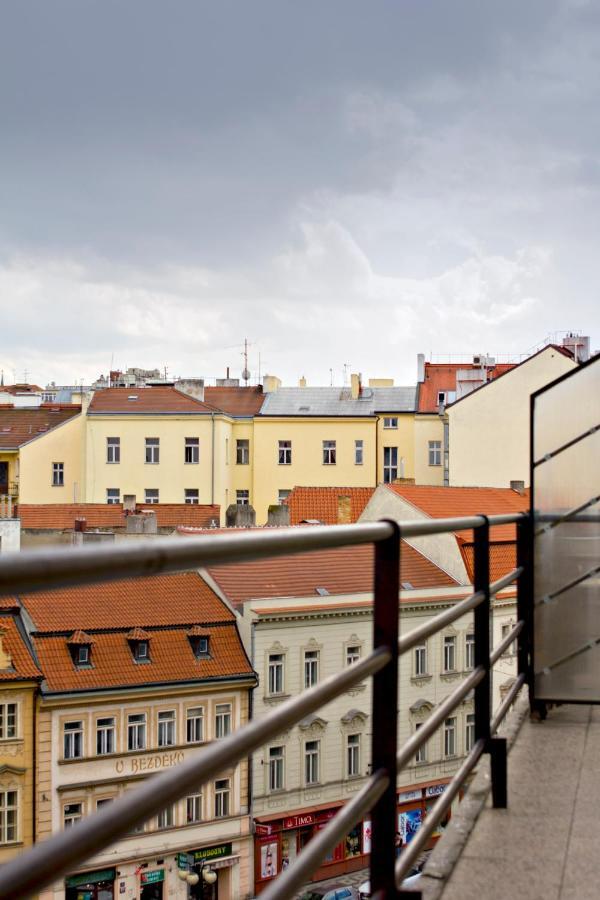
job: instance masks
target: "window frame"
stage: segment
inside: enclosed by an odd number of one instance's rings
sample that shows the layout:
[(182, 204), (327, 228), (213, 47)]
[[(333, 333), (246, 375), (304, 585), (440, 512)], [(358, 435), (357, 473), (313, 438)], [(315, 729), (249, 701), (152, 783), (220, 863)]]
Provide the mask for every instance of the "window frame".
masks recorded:
[[(250, 493), (249, 489), (236, 489), (236, 505), (245, 506), (250, 505)], [(246, 496), (239, 496), (244, 495)]]
[[(346, 645), (345, 651), (345, 662), (346, 666), (349, 666), (359, 662), (362, 657), (362, 645), (354, 643)], [(354, 653), (351, 651), (356, 651)]]
[(398, 416), (384, 416), (383, 419), (383, 429), (388, 430), (398, 430)]
[[(197, 791), (199, 792), (186, 796), (186, 824), (189, 825), (199, 823), (203, 821), (203, 811), (202, 806), (203, 796), (201, 791)], [(197, 811), (197, 815), (190, 817), (190, 806)]]
[(307, 689), (317, 684), (319, 680), (320, 660), (320, 653), (318, 649), (312, 648), (308, 648), (303, 650), (303, 679), (304, 689)]
[[(84, 755), (84, 722), (81, 718), (80, 720), (69, 720), (63, 722), (63, 760), (82, 759)], [(68, 728), (68, 726), (80, 726), (77, 728)]]
[(145, 437), (145, 465), (156, 465), (160, 463), (160, 437)]
[[(63, 829), (71, 828), (83, 819), (83, 802), (79, 801), (74, 803), (65, 803), (62, 808), (63, 812)], [(73, 812), (67, 815), (67, 810), (71, 808), (74, 809), (78, 808), (79, 812), (77, 813)]]
[(465, 670), (472, 670), (475, 666), (475, 635), (474, 630), (466, 633), (465, 636)]
[(198, 465), (200, 460), (199, 459), (200, 439), (197, 437), (184, 437), (184, 465)]
[(3, 788), (0, 791), (0, 846), (5, 846), (19, 842), (19, 822), (20, 792), (18, 788)]
[(414, 667), (414, 677), (424, 677), (428, 675), (428, 663), (427, 642), (422, 642), (424, 643), (415, 646), (413, 655)]
[(364, 465), (364, 439), (355, 439), (354, 458), (354, 465)]
[(320, 739), (306, 740), (304, 746), (304, 782), (305, 786), (310, 786), (320, 784)]
[[(442, 674), (451, 674), (457, 672), (457, 644), (456, 635), (450, 634), (443, 635), (442, 652)], [(452, 666), (448, 665), (448, 661), (452, 663)]]
[(106, 463), (112, 465), (120, 464), (120, 437), (106, 437)]
[(157, 746), (162, 748), (175, 746), (177, 742), (177, 719), (175, 708), (167, 710), (159, 710), (157, 714)]
[(285, 790), (285, 749), (284, 745), (269, 746), (268, 755), (268, 787), (269, 793), (273, 793), (280, 792)]
[[(285, 654), (278, 652), (270, 652), (267, 656), (267, 680), (268, 696), (279, 696), (285, 694)], [(280, 689), (276, 689), (278, 684), (280, 684)]]
[(160, 489), (156, 488), (144, 488), (144, 505), (158, 505), (160, 501)]
[(361, 754), (362, 736), (360, 732), (354, 732), (346, 736), (346, 778), (353, 778), (360, 777), (361, 773)]
[(233, 720), (233, 706), (231, 702), (215, 703), (214, 728), (215, 739), (218, 740), (226, 737), (232, 732)]
[(322, 440), (322, 465), (337, 465), (337, 440)]
[(384, 483), (391, 483), (398, 478), (398, 446), (383, 446), (383, 479)]
[(286, 439), (284, 440), (278, 440), (278, 465), (292, 465), (292, 441)]
[(121, 503), (121, 499), (120, 488), (106, 488), (106, 505), (118, 505)]
[(157, 830), (166, 830), (175, 827), (176, 813), (175, 806), (172, 804), (161, 809), (156, 818), (156, 826)]
[[(116, 753), (116, 716), (101, 716), (95, 719), (96, 739), (96, 756), (104, 756)], [(112, 743), (112, 749), (101, 750), (100, 747), (103, 743), (107, 746)], [(111, 725), (99, 723), (107, 723), (112, 721)]]
[(465, 717), (465, 754), (471, 751), (475, 743), (475, 712), (471, 713), (467, 713)]
[(431, 466), (438, 467), (442, 465), (442, 440), (428, 440), (428, 465)]
[[(128, 713), (127, 718), (127, 752), (134, 752), (148, 749), (148, 716), (145, 711), (140, 713)], [(143, 739), (140, 743), (139, 736), (141, 734)], [(131, 740), (134, 735), (136, 740)], [(140, 721), (131, 721), (135, 719)]]
[(199, 505), (199, 489), (195, 488), (184, 488), (184, 505)]
[(249, 465), (250, 459), (250, 439), (236, 439), (236, 465)]
[[(419, 747), (415, 755), (414, 759), (415, 765), (422, 765), (428, 763), (428, 754), (427, 752), (428, 742), (426, 742)], [(424, 723), (420, 722), (415, 724), (415, 735)]]
[[(19, 735), (20, 715), (19, 703), (12, 701), (5, 701), (0, 704), (0, 740), (10, 740), (18, 739)], [(12, 718), (12, 730), (9, 726)], [(15, 707), (11, 712), (10, 707)]]
[(231, 816), (231, 779), (229, 777), (215, 780), (214, 785), (214, 818), (225, 818)]
[(52, 462), (52, 478), (51, 485), (54, 487), (64, 487), (65, 466), (64, 462)]
[(450, 716), (444, 720), (443, 739), (444, 758), (452, 758), (457, 756), (457, 716)]
[[(199, 744), (204, 743), (204, 706), (198, 706), (196, 707), (188, 707), (186, 710), (186, 743), (191, 744)], [(200, 732), (200, 738), (190, 738), (190, 734), (196, 731)]]

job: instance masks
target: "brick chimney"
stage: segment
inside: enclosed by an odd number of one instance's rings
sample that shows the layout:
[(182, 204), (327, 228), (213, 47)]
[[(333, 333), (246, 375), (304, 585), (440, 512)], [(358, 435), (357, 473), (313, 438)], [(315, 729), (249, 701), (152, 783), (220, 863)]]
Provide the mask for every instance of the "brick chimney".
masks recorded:
[(359, 399), (362, 393), (362, 373), (351, 373), (351, 396), (353, 400)]
[(351, 503), (351, 497), (347, 495), (338, 495), (337, 499), (338, 503), (337, 520), (338, 524), (349, 524), (352, 522)]

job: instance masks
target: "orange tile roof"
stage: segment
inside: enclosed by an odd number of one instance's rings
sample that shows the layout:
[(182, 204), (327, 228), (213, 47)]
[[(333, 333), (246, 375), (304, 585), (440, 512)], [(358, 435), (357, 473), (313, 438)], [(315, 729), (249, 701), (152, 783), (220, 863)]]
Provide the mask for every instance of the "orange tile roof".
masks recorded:
[[(45, 529), (56, 530), (73, 529), (75, 518), (85, 518), (87, 528), (125, 528), (125, 518), (122, 504), (18, 504), (17, 513), (21, 521), (21, 527), (25, 529)], [(190, 525), (198, 527), (210, 527), (211, 522), (220, 520), (220, 509), (219, 505), (181, 504), (156, 504), (152, 505), (138, 504), (137, 509), (147, 509), (156, 513), (158, 527), (176, 527), (180, 525)]]
[(163, 628), (152, 632), (150, 646), (150, 662), (141, 664), (136, 662), (125, 633), (116, 631), (95, 634), (89, 667), (76, 667), (71, 657), (65, 638), (57, 635), (33, 635), (33, 641), (48, 688), (51, 692), (76, 691), (170, 683), (240, 676), (251, 677), (253, 673), (235, 625), (231, 624), (209, 627), (203, 632), (209, 636), (210, 656), (197, 658), (183, 629)]
[[(367, 609), (373, 606), (373, 598), (368, 599), (325, 604), (316, 602), (309, 605), (274, 607), (252, 607), (255, 614), (264, 616), (315, 612), (336, 611), (348, 609)], [(437, 602), (441, 603), (458, 602), (470, 595), (466, 593), (458, 593), (412, 597), (405, 592), (401, 599), (401, 603), (413, 604)]]
[(40, 393), (44, 390), (39, 386), (34, 384), (24, 383), (18, 383), (11, 385), (4, 385), (0, 386), (0, 392), (6, 392), (12, 395), (27, 393)]
[[(118, 388), (107, 388), (94, 392), (92, 399), (88, 408), (88, 414), (153, 414), (157, 413), (170, 414), (203, 414), (213, 412), (213, 407), (201, 401), (195, 399), (170, 386), (156, 386), (152, 387)], [(128, 397), (136, 397), (136, 400), (129, 400)]]
[(138, 627), (149, 629), (164, 626), (225, 623), (232, 623), (235, 616), (196, 572), (188, 572), (117, 581), (111, 583), (69, 588), (20, 596), (21, 602), (32, 620), (34, 631), (45, 633), (59, 632), (69, 634), (79, 629), (89, 632), (101, 629), (130, 629)]
[(245, 387), (206, 387), (204, 393), (205, 401), (212, 406), (233, 416), (253, 416), (259, 413), (264, 400), (262, 385)]
[[(472, 487), (446, 487), (398, 484), (391, 484), (386, 487), (429, 517), (438, 518), (469, 516), (480, 514), (490, 515), (523, 512), (529, 509), (529, 490), (522, 495), (510, 488)], [(491, 532), (491, 539), (495, 541), (516, 540), (516, 526), (512, 525), (494, 526)], [(472, 539), (472, 532), (468, 530), (456, 534), (468, 542)]]
[[(490, 542), (490, 581), (495, 581), (499, 579), (515, 568), (517, 564), (517, 559), (516, 542), (512, 541), (505, 542)], [(458, 544), (470, 581), (474, 582), (474, 547), (473, 543), (464, 541), (459, 539)]]
[(85, 645), (93, 643), (94, 640), (92, 636), (80, 629), (78, 629), (68, 638), (67, 643), (73, 645), (78, 645), (80, 644)]
[[(316, 551), (302, 554), (209, 568), (209, 574), (232, 603), (238, 604), (250, 599), (277, 597), (312, 596), (318, 597), (317, 588), (325, 588), (329, 594), (372, 592), (374, 555), (373, 546), (366, 545)], [(414, 588), (455, 586), (457, 582), (411, 546), (403, 542), (401, 580), (410, 583)]]
[[(481, 370), (481, 367), (472, 363), (449, 363), (437, 364), (425, 362), (425, 379), (418, 387), (418, 411), (437, 413), (438, 409), (437, 398), (439, 392), (457, 391), (457, 370)], [(486, 369), (488, 380), (492, 380), (516, 367), (515, 363), (509, 364), (499, 364)]]
[(57, 405), (51, 404), (33, 408), (22, 408), (5, 405), (0, 405), (0, 450), (14, 450), (69, 420), (81, 412), (80, 406), (74, 405)]
[(350, 523), (356, 522), (369, 501), (375, 489), (370, 487), (313, 487), (295, 486), (286, 501), (290, 511), (290, 524), (295, 525), (305, 520), (316, 519), (326, 524), (338, 524), (339, 497), (350, 497)]
[(36, 664), (13, 616), (3, 614), (0, 618), (0, 629), (4, 632), (2, 641), (4, 649), (10, 655), (13, 667), (9, 670), (0, 670), (0, 681), (38, 680), (42, 678), (42, 673)]
[(139, 627), (135, 627), (128, 632), (126, 636), (128, 641), (145, 641), (150, 639), (150, 634), (146, 631)]

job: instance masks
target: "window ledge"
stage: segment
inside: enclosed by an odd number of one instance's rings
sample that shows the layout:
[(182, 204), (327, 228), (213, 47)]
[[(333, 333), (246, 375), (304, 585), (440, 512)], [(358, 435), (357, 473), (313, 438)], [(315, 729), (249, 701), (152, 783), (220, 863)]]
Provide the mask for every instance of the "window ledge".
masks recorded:
[(418, 685), (421, 684), (428, 683), (432, 680), (433, 676), (430, 674), (425, 674), (421, 675), (415, 675), (411, 676), (411, 683)]
[(286, 693), (279, 694), (275, 694), (269, 695), (263, 697), (263, 702), (269, 704), (273, 704), (290, 698), (292, 694)]
[(445, 672), (440, 673), (440, 678), (444, 681), (451, 681), (461, 677), (461, 672), (456, 670)]

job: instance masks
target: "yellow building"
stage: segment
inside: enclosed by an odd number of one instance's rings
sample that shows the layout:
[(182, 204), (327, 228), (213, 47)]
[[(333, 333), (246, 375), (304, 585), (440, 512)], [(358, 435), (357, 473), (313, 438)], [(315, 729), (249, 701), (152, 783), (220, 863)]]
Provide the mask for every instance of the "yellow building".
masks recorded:
[(21, 618), (18, 602), (7, 598), (0, 601), (0, 865), (5, 863), (33, 843), (35, 715), (35, 698), (42, 676), (34, 660)]

